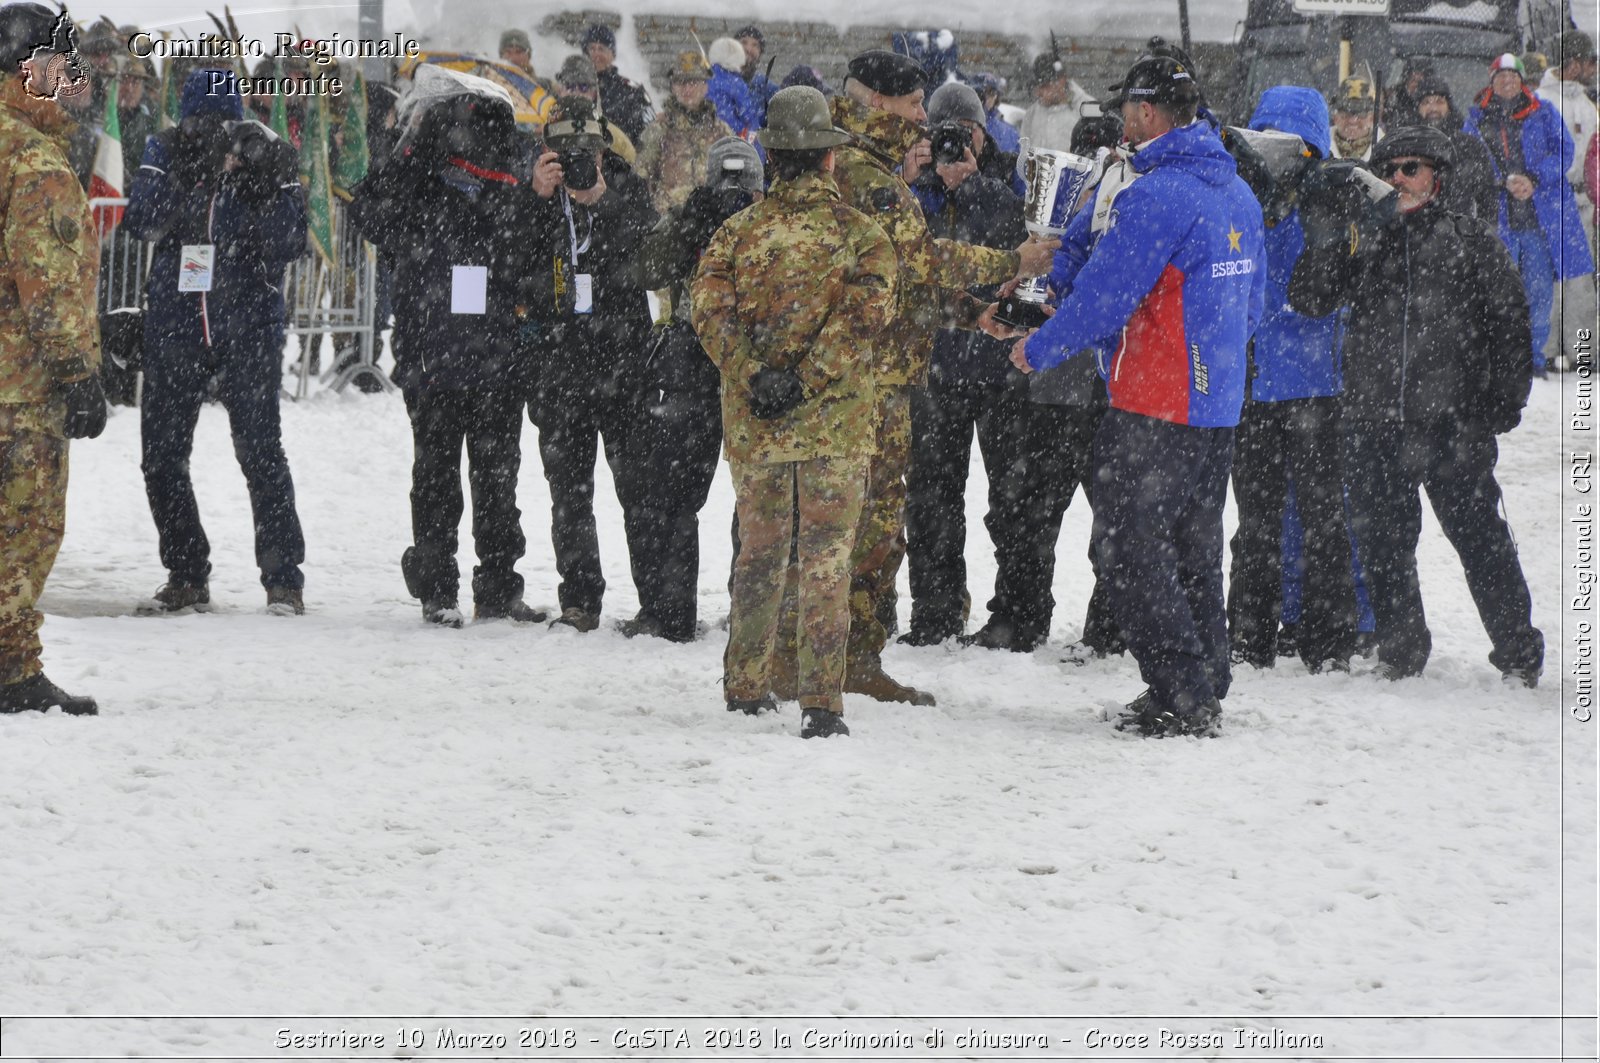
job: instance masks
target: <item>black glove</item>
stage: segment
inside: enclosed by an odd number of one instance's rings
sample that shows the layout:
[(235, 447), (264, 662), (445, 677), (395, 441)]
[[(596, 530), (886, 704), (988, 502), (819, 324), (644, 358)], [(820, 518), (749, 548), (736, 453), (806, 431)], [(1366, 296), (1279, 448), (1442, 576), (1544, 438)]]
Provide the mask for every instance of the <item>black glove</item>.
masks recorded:
[(188, 190), (202, 184), (214, 186), (220, 177), (230, 141), (219, 115), (197, 115), (184, 119), (173, 135), (170, 173), (182, 189)]
[(1311, 169), (1301, 180), (1298, 192), (1299, 213), (1307, 250), (1319, 251), (1349, 250), (1353, 227), (1362, 215), (1365, 197), (1355, 175), (1356, 163), (1341, 160)]
[(273, 135), (263, 126), (255, 122), (236, 123), (231, 153), (238, 161), (237, 168), (228, 175), (241, 196), (251, 207), (260, 208), (274, 202), (282, 187), (296, 180), (298, 175), (298, 155), (291, 144)]
[(805, 386), (792, 369), (764, 368), (753, 375), (749, 382), (751, 393), (750, 409), (756, 418), (764, 420), (776, 419), (792, 411), (806, 400)]
[(1482, 401), (1474, 412), (1474, 419), (1480, 423), (1492, 434), (1497, 436), (1510, 431), (1520, 423), (1522, 412), (1521, 406), (1500, 402)]
[(64, 385), (63, 394), (66, 405), (65, 433), (69, 439), (97, 438), (104, 430), (107, 420), (107, 402), (99, 376), (95, 375)]

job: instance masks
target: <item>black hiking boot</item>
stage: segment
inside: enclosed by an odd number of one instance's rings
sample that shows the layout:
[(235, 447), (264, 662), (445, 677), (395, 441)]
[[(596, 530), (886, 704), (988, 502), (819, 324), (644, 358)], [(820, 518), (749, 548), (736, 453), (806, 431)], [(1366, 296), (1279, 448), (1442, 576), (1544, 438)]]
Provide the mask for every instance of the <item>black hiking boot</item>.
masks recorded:
[(958, 641), (964, 646), (975, 646), (986, 649), (1025, 653), (1032, 652), (1046, 641), (1043, 634), (1025, 629), (1012, 621), (992, 616), (989, 621), (975, 633), (960, 637)]
[(475, 602), (474, 621), (510, 620), (515, 623), (528, 624), (544, 622), (550, 617), (548, 613), (530, 606), (520, 598), (508, 603), (479, 604)]
[(424, 600), (421, 607), (423, 619), (426, 623), (452, 629), (461, 629), (466, 621), (455, 600)]
[(167, 582), (153, 594), (150, 599), (136, 606), (136, 614), (144, 616), (179, 614), (188, 611), (205, 612), (210, 610), (209, 588), (206, 582), (196, 583), (170, 578)]
[(97, 704), (92, 698), (69, 695), (53, 684), (47, 677), (40, 673), (16, 683), (0, 687), (0, 714), (12, 714), (30, 711), (43, 712), (57, 706), (67, 715), (90, 716), (99, 714)]
[(851, 733), (843, 720), (842, 714), (819, 708), (807, 708), (802, 710), (802, 724), (800, 735), (803, 739), (818, 738), (826, 738), (834, 736), (847, 736)]
[(758, 699), (743, 699), (731, 698), (727, 700), (726, 707), (728, 712), (741, 712), (749, 716), (757, 716), (765, 712), (775, 712), (778, 708), (777, 700), (770, 693)]

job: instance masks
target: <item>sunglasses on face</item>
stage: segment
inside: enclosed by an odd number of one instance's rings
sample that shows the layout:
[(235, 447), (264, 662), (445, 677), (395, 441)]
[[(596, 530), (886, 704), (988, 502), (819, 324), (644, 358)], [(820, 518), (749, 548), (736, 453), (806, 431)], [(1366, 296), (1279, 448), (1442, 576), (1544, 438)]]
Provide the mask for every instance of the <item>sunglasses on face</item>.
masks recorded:
[(1428, 163), (1418, 160), (1409, 160), (1402, 163), (1385, 163), (1380, 166), (1380, 177), (1387, 179), (1398, 173), (1402, 174), (1406, 177), (1416, 177), (1422, 168), (1429, 167)]

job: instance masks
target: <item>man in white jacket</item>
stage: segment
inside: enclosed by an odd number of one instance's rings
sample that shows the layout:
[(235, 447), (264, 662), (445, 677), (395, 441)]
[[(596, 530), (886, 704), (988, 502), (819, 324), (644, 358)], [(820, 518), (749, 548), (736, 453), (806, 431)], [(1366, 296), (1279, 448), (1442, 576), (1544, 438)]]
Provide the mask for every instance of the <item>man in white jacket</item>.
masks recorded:
[[(1580, 214), (1592, 250), (1600, 254), (1594, 219), (1595, 212), (1582, 176), (1588, 151), (1600, 149), (1592, 144), (1600, 124), (1600, 111), (1584, 89), (1595, 79), (1597, 64), (1594, 38), (1579, 29), (1562, 32), (1551, 55), (1551, 63), (1535, 93), (1559, 113), (1574, 145), (1573, 160), (1565, 176), (1576, 192)], [(1549, 365), (1568, 369), (1573, 363), (1571, 351), (1576, 329), (1596, 320), (1594, 279), (1581, 276), (1556, 285), (1552, 325), (1545, 352)]]
[(1020, 125), (1020, 133), (1032, 146), (1065, 151), (1069, 147), (1073, 130), (1082, 115), (1082, 106), (1095, 99), (1078, 84), (1069, 78), (1063, 60), (1057, 55), (1048, 53), (1038, 57), (1033, 64), (1033, 89), (1035, 101), (1025, 112)]

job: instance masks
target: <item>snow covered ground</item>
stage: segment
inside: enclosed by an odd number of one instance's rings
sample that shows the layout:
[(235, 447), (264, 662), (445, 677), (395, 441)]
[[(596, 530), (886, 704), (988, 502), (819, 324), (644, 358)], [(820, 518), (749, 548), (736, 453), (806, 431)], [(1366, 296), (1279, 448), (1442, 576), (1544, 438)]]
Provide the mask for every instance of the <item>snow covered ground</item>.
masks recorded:
[[(796, 709), (754, 720), (722, 711), (719, 631), (691, 646), (493, 623), (455, 632), (424, 627), (398, 573), (408, 525), (409, 432), (399, 397), (318, 394), (283, 413), (309, 551), (305, 618), (269, 617), (251, 561), (249, 510), (220, 409), (204, 410), (192, 466), (215, 561), (212, 615), (148, 619), (130, 613), (163, 579), (139, 474), (137, 416), (117, 409), (104, 438), (74, 445), (68, 536), (45, 598), (47, 668), (64, 687), (100, 698), (100, 718), (0, 717), (0, 1015), (874, 1015), (1237, 1016), (1186, 1023), (1195, 1031), (1249, 1024), (1325, 1034), (1327, 1055), (1554, 1058), (1560, 1023), (1507, 1017), (1428, 1025), (1402, 1016), (1551, 1016), (1594, 1009), (1594, 734), (1562, 711), (1562, 393), (1574, 380), (1539, 383), (1523, 426), (1505, 439), (1500, 474), (1551, 657), (1537, 692), (1502, 688), (1452, 553), (1429, 516), (1420, 557), (1436, 652), (1426, 677), (1388, 685), (1366, 674), (1307, 676), (1297, 662), (1237, 677), (1221, 740), (1144, 741), (1116, 733), (1100, 716), (1140, 690), (1132, 661), (1059, 664), (1059, 645), (1075, 635), (1087, 595), (1087, 509), (1075, 502), (1062, 535), (1053, 644), (1028, 657), (958, 648), (890, 649), (889, 670), (939, 694), (937, 709), (847, 699), (852, 738), (802, 743)], [(274, 1022), (5, 1022), (4, 1058), (131, 1054), (272, 1056)], [(529, 426), (521, 482), (529, 601), (554, 604), (548, 500)], [(702, 617), (725, 616), (731, 494), (724, 469), (703, 516)], [(634, 613), (618, 510), (602, 466), (599, 504), (609, 621)], [(980, 604), (993, 583), (978, 464), (969, 491), (971, 588)], [(1156, 1020), (1055, 1022), (1062, 1036), (1096, 1025), (1155, 1034)], [(1567, 1028), (1567, 1050), (1594, 1058), (1593, 1022)]]

